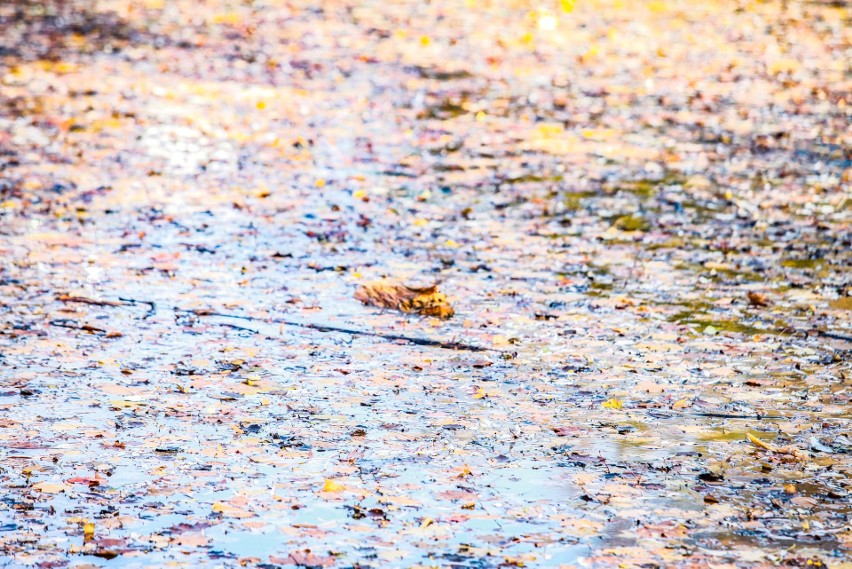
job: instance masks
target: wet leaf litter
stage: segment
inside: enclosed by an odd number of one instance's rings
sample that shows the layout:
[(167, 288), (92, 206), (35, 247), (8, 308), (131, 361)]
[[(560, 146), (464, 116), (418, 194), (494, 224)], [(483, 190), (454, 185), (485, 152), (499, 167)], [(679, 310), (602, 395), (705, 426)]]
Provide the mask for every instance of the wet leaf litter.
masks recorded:
[(263, 3), (108, 0), (96, 3), (19, 1), (0, 5), (0, 444), (0, 549), (14, 566), (577, 567), (845, 567), (850, 549), (850, 297), (849, 83), (843, 66), (849, 8), (832, 2), (379, 2)]

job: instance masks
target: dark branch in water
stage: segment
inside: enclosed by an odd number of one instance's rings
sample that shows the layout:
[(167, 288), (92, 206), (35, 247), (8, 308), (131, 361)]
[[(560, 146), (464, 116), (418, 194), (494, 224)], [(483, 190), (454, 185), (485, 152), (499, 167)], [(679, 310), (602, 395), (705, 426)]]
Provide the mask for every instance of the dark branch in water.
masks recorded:
[(716, 412), (680, 412), (672, 410), (658, 409), (648, 409), (650, 415), (660, 418), (668, 418), (690, 416), (735, 419), (764, 420), (770, 420), (786, 419), (787, 417), (778, 415), (748, 414), (731, 414)]
[(156, 312), (156, 304), (152, 301), (143, 300), (135, 299), (131, 298), (119, 297), (119, 300), (133, 305), (140, 304), (144, 304), (149, 306), (149, 309), (146, 314), (143, 318), (147, 318), (152, 315)]
[(818, 334), (820, 336), (826, 337), (834, 339), (843, 340), (848, 342), (852, 342), (852, 336), (846, 335), (830, 332), (823, 331), (819, 331)]
[[(222, 313), (207, 309), (200, 309), (190, 310), (174, 307), (173, 311), (189, 313), (199, 316), (210, 316), (285, 325), (325, 332), (339, 333), (357, 336), (375, 337), (394, 342), (402, 341), (416, 345), (454, 350), (478, 352), (493, 351), (500, 351), (492, 349), (459, 342), (451, 342), (393, 334), (386, 334), (362, 330), (304, 322), (293, 321), (275, 318), (264, 319), (243, 315)], [(151, 316), (156, 312), (156, 304), (151, 301), (120, 297), (118, 301), (102, 300), (65, 295), (60, 295), (56, 298), (63, 302), (73, 302), (101, 306), (110, 306), (115, 307), (129, 305), (144, 304), (150, 307), (144, 318)], [(88, 326), (73, 325), (69, 320), (53, 320), (51, 325), (100, 333), (106, 333), (106, 331)], [(232, 328), (244, 331), (259, 332), (252, 329), (231, 324), (221, 324)]]
[(225, 318), (231, 318), (249, 321), (258, 321), (271, 324), (278, 324), (303, 328), (324, 332), (331, 332), (359, 336), (374, 337), (394, 342), (403, 341), (416, 345), (454, 350), (478, 352), (497, 351), (493, 349), (457, 342), (450, 342), (393, 334), (386, 334), (375, 332), (303, 322), (293, 321), (275, 318), (259, 318), (243, 315), (221, 313), (206, 309), (188, 310), (175, 307), (174, 310), (178, 312), (188, 312), (198, 316), (209, 316)]
[(68, 319), (57, 319), (49, 321), (49, 325), (71, 329), (80, 330), (95, 334), (107, 334), (106, 330), (86, 324), (79, 324), (72, 320)]
[(156, 304), (152, 301), (142, 300), (122, 297), (118, 297), (118, 301), (91, 298), (64, 294), (57, 295), (57, 300), (68, 303), (79, 303), (97, 306), (107, 306), (112, 307), (129, 306), (133, 306), (137, 304), (149, 305), (149, 309), (143, 318), (147, 318), (156, 312)]

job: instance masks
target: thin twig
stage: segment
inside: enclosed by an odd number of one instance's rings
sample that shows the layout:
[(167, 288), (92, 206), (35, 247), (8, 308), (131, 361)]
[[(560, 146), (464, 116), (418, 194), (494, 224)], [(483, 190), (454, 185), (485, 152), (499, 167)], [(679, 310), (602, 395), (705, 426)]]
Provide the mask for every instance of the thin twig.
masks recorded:
[(655, 417), (663, 418), (689, 416), (717, 418), (758, 420), (771, 419), (775, 420), (780, 419), (786, 419), (787, 417), (776, 415), (769, 415), (755, 414), (751, 415), (741, 414), (731, 414), (716, 412), (681, 412), (673, 410), (657, 409), (647, 409), (648, 413)]
[(852, 336), (840, 334), (832, 332), (828, 332), (819, 330), (817, 335), (821, 336), (826, 337), (834, 339), (843, 340), (848, 342), (852, 342)]
[[(275, 318), (266, 319), (236, 314), (221, 313), (210, 309), (200, 309), (190, 310), (174, 307), (174, 312), (185, 312), (200, 316), (209, 316), (238, 319), (249, 321), (259, 321), (297, 327), (319, 331), (380, 338), (392, 342), (403, 341), (415, 345), (453, 350), (477, 352), (498, 351), (491, 348), (482, 347), (455, 341), (444, 341), (393, 334), (386, 334), (362, 330), (304, 322), (293, 321)], [(155, 302), (122, 297), (118, 301), (102, 300), (66, 295), (58, 295), (58, 300), (65, 302), (75, 302), (101, 306), (119, 306), (141, 304), (147, 304), (150, 308), (145, 317), (155, 314), (156, 306)], [(107, 331), (85, 325), (81, 327), (66, 319), (51, 321), (51, 325), (102, 333)], [(256, 330), (229, 324), (222, 324), (235, 329), (257, 333)]]
[(257, 321), (304, 328), (324, 332), (332, 332), (360, 336), (375, 337), (390, 341), (404, 341), (416, 345), (454, 350), (478, 352), (493, 351), (499, 351), (492, 349), (458, 342), (437, 340), (393, 334), (389, 334), (311, 323), (272, 318), (267, 319), (235, 314), (222, 313), (207, 309), (188, 310), (175, 307), (174, 310), (178, 312), (188, 312), (198, 316), (209, 316), (239, 319), (249, 321)]
[(156, 304), (152, 301), (142, 300), (124, 297), (119, 297), (119, 300), (129, 303), (133, 305), (140, 304), (145, 304), (150, 307), (146, 314), (143, 318), (147, 318), (152, 315), (156, 313)]
[(100, 306), (109, 306), (116, 307), (125, 305), (125, 303), (121, 301), (102, 300), (64, 294), (59, 294), (56, 299), (62, 302), (79, 303)]
[(144, 304), (149, 306), (149, 309), (143, 317), (144, 320), (156, 313), (156, 304), (152, 301), (141, 300), (130, 298), (118, 297), (118, 301), (95, 299), (87, 297), (75, 296), (64, 294), (57, 295), (57, 300), (68, 303), (79, 303), (98, 306), (120, 307), (123, 306), (133, 306), (137, 304)]
[(719, 418), (744, 419), (754, 419), (758, 420), (767, 419), (784, 419), (787, 417), (776, 415), (765, 415), (757, 414), (753, 415), (735, 414), (729, 414), (714, 412), (697, 412), (693, 413), (688, 413), (691, 415), (704, 417)]
[(99, 328), (86, 324), (81, 325), (69, 319), (55, 319), (49, 321), (49, 325), (66, 328), (85, 331), (94, 334), (107, 334), (107, 330)]
[(239, 331), (251, 332), (253, 334), (258, 334), (259, 332), (253, 329), (229, 323), (216, 323), (221, 326), (230, 328)]

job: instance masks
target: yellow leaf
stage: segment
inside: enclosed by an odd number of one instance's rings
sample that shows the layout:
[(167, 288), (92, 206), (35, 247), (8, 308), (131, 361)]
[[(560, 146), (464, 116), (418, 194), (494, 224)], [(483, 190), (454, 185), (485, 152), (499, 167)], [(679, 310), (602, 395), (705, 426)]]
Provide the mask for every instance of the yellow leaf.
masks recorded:
[(560, 0), (560, 4), (562, 9), (565, 13), (569, 13), (573, 11), (575, 7), (575, 0)]
[(241, 519), (244, 518), (253, 517), (255, 514), (246, 510), (221, 502), (215, 502), (212, 507), (212, 511), (215, 513), (221, 513), (223, 516)]
[(474, 392), (473, 398), (477, 399), (481, 399), (487, 397), (488, 395), (484, 388), (480, 387), (479, 387), (475, 393)]
[(121, 408), (135, 408), (147, 405), (143, 402), (116, 399), (109, 402), (112, 408), (120, 409)]
[(323, 487), (322, 492), (340, 492), (346, 490), (346, 487), (338, 482), (330, 479), (326, 479)]
[(622, 401), (616, 398), (612, 398), (602, 403), (602, 407), (606, 409), (622, 409), (623, 405)]
[(424, 518), (422, 522), (420, 528), (424, 528), (428, 527), (434, 523), (434, 520), (431, 518)]
[(95, 529), (95, 523), (88, 522), (83, 525), (83, 530), (84, 540), (88, 541), (94, 537)]
[(564, 133), (564, 126), (560, 123), (552, 123), (544, 123), (538, 126), (536, 130), (537, 131), (537, 135), (543, 138), (551, 138), (559, 136)]
[(766, 450), (772, 451), (776, 450), (774, 445), (765, 442), (748, 432), (746, 434), (747, 439), (753, 444), (757, 446)]
[(775, 75), (779, 73), (795, 73), (801, 68), (801, 64), (797, 61), (793, 59), (777, 59), (767, 65), (767, 69), (771, 75)]
[(231, 12), (227, 13), (223, 13), (217, 14), (212, 18), (213, 24), (238, 25), (241, 21), (241, 17), (239, 13), (235, 12)]
[(473, 474), (469, 467), (466, 464), (456, 469), (459, 473), (457, 477), (460, 478), (464, 478)]
[(687, 399), (681, 399), (677, 401), (672, 405), (672, 409), (681, 409), (685, 408), (689, 406), (689, 403), (685, 400)]

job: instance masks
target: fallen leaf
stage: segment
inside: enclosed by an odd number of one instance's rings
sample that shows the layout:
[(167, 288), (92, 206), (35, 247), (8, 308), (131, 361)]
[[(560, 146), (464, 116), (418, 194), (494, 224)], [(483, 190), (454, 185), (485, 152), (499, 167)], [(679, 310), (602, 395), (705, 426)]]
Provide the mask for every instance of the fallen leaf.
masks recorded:
[(338, 482), (330, 479), (326, 479), (323, 487), (322, 492), (338, 492), (345, 491), (346, 487)]
[(790, 456), (797, 460), (803, 461), (807, 458), (806, 454), (800, 449), (790, 446), (780, 447), (766, 442), (747, 432), (746, 436), (749, 442), (762, 449), (775, 453)]
[(768, 450), (775, 453), (775, 446), (769, 443), (767, 443), (748, 432), (746, 434), (747, 439), (753, 444), (763, 449)]
[(327, 567), (334, 565), (336, 559), (332, 556), (319, 556), (306, 549), (307, 550), (294, 552), (289, 554), (285, 557), (274, 556), (270, 556), (270, 562), (277, 565), (291, 565), (308, 568)]
[(447, 319), (454, 315), (454, 310), (449, 304), (444, 294), (439, 292), (436, 285), (425, 287), (414, 287), (406, 285), (381, 281), (363, 284), (356, 291), (354, 297), (358, 300), (367, 305), (398, 310), (408, 313), (417, 313), (424, 316), (429, 316)]
[(54, 494), (64, 492), (69, 488), (63, 484), (44, 482), (39, 482), (41, 483), (34, 484), (32, 488), (40, 492), (47, 494)]
[(93, 539), (95, 531), (95, 524), (90, 522), (83, 524), (83, 529), (84, 541), (88, 541)]
[(177, 545), (187, 547), (202, 547), (207, 545), (210, 540), (203, 533), (188, 533), (173, 537), (171, 542)]
[(241, 519), (245, 518), (254, 517), (254, 513), (238, 507), (221, 502), (215, 502), (212, 507), (212, 511), (215, 513), (220, 513), (226, 517)]
[(760, 307), (765, 307), (770, 305), (768, 298), (765, 294), (752, 291), (747, 293), (748, 300), (750, 305)]

